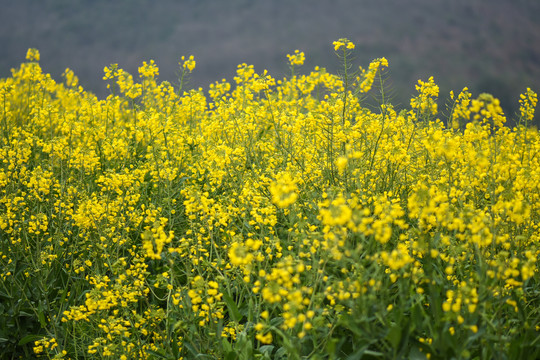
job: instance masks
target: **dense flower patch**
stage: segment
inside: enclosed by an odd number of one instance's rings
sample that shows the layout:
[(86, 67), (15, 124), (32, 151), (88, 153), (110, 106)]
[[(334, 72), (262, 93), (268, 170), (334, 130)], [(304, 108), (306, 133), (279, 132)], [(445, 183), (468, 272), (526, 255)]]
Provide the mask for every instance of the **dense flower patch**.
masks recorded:
[(175, 359), (212, 358), (225, 359), (519, 358), (540, 356), (540, 299), (539, 276), (540, 234), (540, 135), (530, 127), (538, 97), (530, 88), (523, 94), (517, 128), (508, 128), (498, 100), (485, 93), (475, 97), (466, 89), (450, 97), (444, 111), (438, 105), (439, 89), (432, 78), (419, 82), (409, 108), (398, 112), (388, 100), (384, 87), (386, 59), (375, 59), (366, 69), (350, 65), (354, 43), (340, 38), (333, 46), (344, 67), (336, 76), (319, 67), (304, 76), (297, 73), (306, 56), (298, 51), (288, 56), (292, 74), (281, 81), (242, 63), (232, 84), (224, 80), (210, 85), (209, 90), (185, 90), (185, 81), (196, 64), (192, 57), (182, 59), (180, 88), (158, 81), (159, 69), (153, 61), (143, 63), (137, 80), (114, 64), (104, 70), (112, 94), (102, 101), (83, 89), (69, 68), (60, 84), (40, 69), (38, 51), (30, 49), (25, 62), (0, 84), (0, 352), (18, 357), (89, 359)]

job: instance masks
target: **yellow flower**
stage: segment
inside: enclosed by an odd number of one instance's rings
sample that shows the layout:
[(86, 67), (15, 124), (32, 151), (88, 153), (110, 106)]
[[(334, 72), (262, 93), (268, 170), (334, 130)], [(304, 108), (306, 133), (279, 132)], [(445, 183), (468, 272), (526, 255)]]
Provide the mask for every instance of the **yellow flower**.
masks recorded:
[(270, 183), (269, 190), (272, 196), (272, 202), (276, 205), (281, 208), (286, 208), (293, 204), (298, 198), (296, 181), (292, 177), (289, 173), (281, 173), (277, 175), (275, 182)]
[(29, 48), (27, 51), (26, 58), (29, 61), (36, 61), (36, 62), (40, 60), (40, 54), (38, 50), (33, 48)]
[(322, 219), (322, 223), (325, 225), (334, 226), (346, 225), (350, 221), (352, 217), (352, 211), (345, 198), (341, 195), (328, 204), (330, 206), (326, 207), (322, 206), (319, 211), (319, 213)]
[(150, 60), (149, 64), (145, 61), (143, 62), (143, 66), (139, 67), (138, 70), (141, 78), (154, 78), (159, 75), (159, 69), (155, 63), (154, 60)]
[(348, 50), (351, 50), (355, 48), (355, 44), (346, 38), (342, 38), (338, 40), (333, 42), (335, 52), (336, 51), (343, 47)]
[(343, 42), (339, 41), (334, 41), (333, 44), (334, 45), (334, 49), (335, 51), (340, 50), (338, 49), (345, 45)]
[(433, 115), (437, 114), (438, 109), (436, 99), (439, 94), (439, 87), (435, 84), (433, 76), (430, 76), (427, 82), (421, 81), (423, 80), (418, 80), (418, 85), (416, 85), (416, 89), (420, 94), (416, 97), (411, 99), (410, 104), (412, 109), (418, 109), (421, 114), (428, 114)]
[(535, 109), (538, 99), (536, 93), (529, 88), (527, 88), (525, 93), (520, 95), (520, 101), (519, 99), (520, 106), (520, 110), (521, 118), (525, 120), (526, 124), (530, 123), (534, 119)]
[(379, 58), (374, 60), (370, 63), (368, 71), (367, 71), (361, 67), (359, 69), (361, 73), (357, 78), (360, 83), (360, 92), (367, 93), (371, 88), (374, 82), (377, 72), (381, 70), (385, 67), (388, 67), (388, 63), (387, 59), (383, 57), (384, 58)]
[(256, 334), (256, 339), (262, 343), (263, 344), (271, 344), (273, 340), (272, 334), (269, 331), (268, 333), (263, 335), (263, 334), (260, 333)]
[(347, 157), (343, 156), (340, 156), (336, 161), (336, 166), (340, 174), (343, 174), (347, 165), (348, 161)]
[(291, 55), (292, 54), (287, 54), (287, 57), (289, 61), (289, 64), (293, 66), (296, 65), (303, 65), (305, 60), (305, 55), (304, 53), (299, 51), (300, 50), (295, 50), (295, 53)]
[(249, 252), (249, 249), (243, 244), (237, 243), (239, 242), (234, 242), (231, 246), (228, 252), (229, 258), (233, 265), (242, 266), (249, 264), (253, 261), (253, 254)]
[(181, 61), (182, 61), (180, 64), (185, 71), (187, 69), (190, 73), (194, 70), (196, 66), (196, 62), (193, 55), (190, 55), (188, 59), (186, 60), (184, 56), (181, 57)]

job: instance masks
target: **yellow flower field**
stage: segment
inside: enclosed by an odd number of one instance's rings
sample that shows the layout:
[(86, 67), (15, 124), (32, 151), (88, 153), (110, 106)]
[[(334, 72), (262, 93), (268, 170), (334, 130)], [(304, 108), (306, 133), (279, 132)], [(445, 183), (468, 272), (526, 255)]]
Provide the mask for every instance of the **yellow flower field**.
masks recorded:
[(111, 95), (103, 100), (84, 90), (72, 70), (67, 69), (60, 83), (40, 68), (38, 50), (29, 49), (26, 61), (0, 84), (0, 354), (7, 359), (328, 359), (516, 359), (540, 357), (540, 134), (531, 126), (538, 95), (524, 88), (517, 128), (509, 129), (498, 99), (488, 94), (473, 95), (466, 89), (438, 100), (439, 90), (433, 78), (418, 81), (416, 95), (405, 110), (392, 107), (384, 85), (389, 64), (383, 57), (363, 67), (351, 63), (355, 45), (345, 38), (332, 43), (343, 67), (336, 75), (320, 67), (304, 72), (305, 53), (298, 51), (288, 56), (291, 75), (279, 80), (246, 64), (239, 65), (233, 81), (221, 80), (204, 89), (187, 89), (187, 80), (197, 64), (192, 56), (180, 59), (180, 86), (158, 81), (159, 68), (152, 60), (142, 64), (136, 77), (114, 64), (103, 70)]

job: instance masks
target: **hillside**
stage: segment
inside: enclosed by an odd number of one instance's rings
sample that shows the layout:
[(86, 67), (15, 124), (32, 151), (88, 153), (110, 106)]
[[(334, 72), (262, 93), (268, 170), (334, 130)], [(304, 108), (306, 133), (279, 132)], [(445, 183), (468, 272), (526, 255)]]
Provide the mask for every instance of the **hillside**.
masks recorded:
[(3, 1), (0, 16), (0, 77), (9, 76), (9, 71), (23, 60), (27, 48), (36, 46), (42, 53), (42, 66), (57, 79), (67, 66), (73, 69), (85, 87), (101, 96), (107, 95), (102, 79), (103, 67), (115, 62), (134, 75), (143, 60), (154, 59), (160, 67), (160, 80), (175, 81), (180, 56), (193, 54), (197, 60), (197, 67), (191, 81), (192, 86), (205, 86), (224, 77), (231, 80), (238, 64), (244, 62), (254, 64), (257, 71), (268, 69), (276, 78), (287, 75), (286, 54), (298, 49), (306, 53), (305, 73), (317, 64), (333, 70), (339, 64), (331, 46), (332, 41), (345, 36), (357, 44), (357, 64), (367, 65), (374, 57), (385, 56), (390, 61), (390, 82), (394, 90), (394, 102), (405, 104), (413, 93), (416, 80), (433, 75), (441, 88), (441, 98), (468, 85), (474, 93), (489, 92), (500, 98), (508, 114), (517, 111), (517, 98), (527, 86), (540, 91), (540, 20), (534, 15), (540, 13), (540, 3), (532, 0), (454, 0), (450, 2), (441, 0), (390, 0), (383, 2), (368, 0), (297, 0), (293, 2), (282, 0), (179, 1), (167, 0), (152, 2), (147, 0), (41, 1), (22, 0), (18, 1)]

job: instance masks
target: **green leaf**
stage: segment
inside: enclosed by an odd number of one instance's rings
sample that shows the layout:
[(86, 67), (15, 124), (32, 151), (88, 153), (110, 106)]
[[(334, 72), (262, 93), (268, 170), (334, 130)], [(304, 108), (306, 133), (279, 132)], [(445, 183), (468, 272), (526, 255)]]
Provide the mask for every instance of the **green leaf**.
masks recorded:
[(42, 335), (25, 335), (18, 343), (18, 345), (24, 345), (28, 343), (43, 339), (45, 337)]
[(274, 345), (264, 345), (259, 348), (259, 351), (263, 354), (268, 353), (270, 355), (272, 352), (274, 348)]
[(204, 359), (215, 360), (215, 358), (209, 355), (203, 354), (199, 354), (195, 357), (198, 359)]
[(283, 323), (283, 317), (275, 317), (271, 319), (269, 323), (271, 325), (269, 326), (278, 327)]
[(160, 353), (156, 351), (147, 349), (146, 351), (147, 353), (155, 356), (161, 359), (169, 359), (169, 358)]
[(69, 291), (68, 292), (68, 287), (66, 287), (62, 293), (60, 301), (60, 304), (64, 304), (67, 297), (67, 295)]
[(284, 347), (280, 347), (277, 351), (275, 355), (276, 358), (285, 357), (288, 353), (287, 349)]
[(236, 304), (230, 295), (226, 293), (223, 293), (223, 299), (225, 302), (229, 311), (231, 317), (234, 322), (239, 323), (242, 318), (242, 316), (240, 313)]
[(250, 297), (249, 300), (249, 305), (248, 320), (249, 322), (253, 322), (255, 317), (254, 311), (255, 307), (255, 305), (253, 301), (253, 298)]
[(383, 353), (370, 350), (366, 350), (365, 349), (364, 354), (369, 355), (375, 357), (383, 357), (384, 355)]
[(408, 359), (413, 360), (426, 360), (427, 358), (427, 356), (423, 353), (421, 352), (419, 348), (413, 346), (409, 354)]
[(175, 359), (178, 359), (179, 357), (179, 347), (177, 342), (173, 339), (171, 342), (171, 346), (173, 355)]
[(42, 328), (46, 328), (47, 326), (47, 325), (44, 312), (43, 309), (43, 305), (41, 299), (38, 304), (38, 319), (40, 323)]
[(192, 345), (192, 344), (188, 342), (184, 342), (184, 346), (192, 355), (196, 357), (199, 354)]
[(347, 357), (347, 360), (360, 360), (363, 356), (367, 350), (368, 346), (369, 345), (366, 345), (357, 350), (352, 354)]
[(402, 332), (400, 326), (396, 324), (394, 324), (390, 329), (386, 337), (386, 338), (390, 343), (394, 349), (397, 349), (399, 345), (401, 338), (401, 334)]
[(232, 347), (228, 340), (226, 338), (222, 338), (222, 344), (224, 351), (224, 352), (228, 354), (228, 353), (232, 352)]

